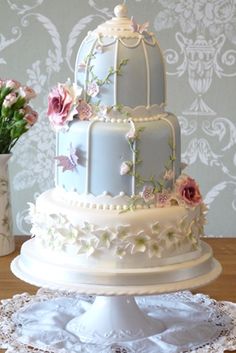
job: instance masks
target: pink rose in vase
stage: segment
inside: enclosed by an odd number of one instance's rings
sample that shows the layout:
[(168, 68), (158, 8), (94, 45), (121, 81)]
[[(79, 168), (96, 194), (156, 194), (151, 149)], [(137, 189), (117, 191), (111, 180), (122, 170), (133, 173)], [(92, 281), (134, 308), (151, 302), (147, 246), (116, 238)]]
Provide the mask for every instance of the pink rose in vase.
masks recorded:
[(16, 93), (14, 92), (12, 92), (8, 94), (5, 98), (2, 104), (3, 108), (8, 108), (12, 107), (13, 104), (16, 103), (16, 102), (18, 98)]
[(57, 130), (67, 126), (69, 122), (73, 120), (73, 118), (77, 113), (76, 107), (74, 105), (74, 100), (70, 93), (69, 89), (67, 89), (67, 86), (59, 83), (56, 87), (53, 88), (49, 95), (48, 100), (48, 116), (51, 123), (53, 127)]
[(20, 82), (19, 82), (15, 80), (6, 80), (5, 85), (6, 87), (12, 89), (10, 90), (15, 90), (19, 88), (20, 88), (21, 85)]
[(24, 109), (24, 114), (25, 112), (24, 119), (29, 124), (27, 125), (32, 126), (37, 122), (38, 118), (38, 113), (31, 108), (30, 106), (26, 106)]
[(202, 197), (200, 192), (199, 187), (195, 180), (185, 175), (182, 175), (176, 182), (176, 193), (179, 198), (184, 201), (187, 205), (192, 206), (196, 206), (202, 202)]
[(23, 86), (21, 90), (20, 94), (24, 99), (25, 97), (26, 102), (30, 102), (29, 101), (37, 96), (36, 93), (33, 88), (27, 86)]

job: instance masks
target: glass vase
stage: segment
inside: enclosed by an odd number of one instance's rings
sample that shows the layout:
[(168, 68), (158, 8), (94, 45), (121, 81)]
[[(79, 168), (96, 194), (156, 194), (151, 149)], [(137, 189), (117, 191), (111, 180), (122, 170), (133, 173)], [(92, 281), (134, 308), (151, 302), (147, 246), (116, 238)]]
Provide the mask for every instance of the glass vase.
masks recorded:
[(0, 256), (4, 256), (14, 251), (15, 247), (15, 241), (12, 232), (11, 210), (10, 203), (9, 181), (8, 170), (8, 161), (12, 154), (0, 154)]

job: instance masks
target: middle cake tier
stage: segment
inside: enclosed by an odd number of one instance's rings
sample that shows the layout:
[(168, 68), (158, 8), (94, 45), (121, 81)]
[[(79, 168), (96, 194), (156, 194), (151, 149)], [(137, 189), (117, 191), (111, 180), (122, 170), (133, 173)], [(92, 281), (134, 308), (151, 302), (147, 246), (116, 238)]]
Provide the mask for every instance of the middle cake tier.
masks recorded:
[[(139, 194), (145, 185), (151, 185), (157, 192), (163, 188), (172, 188), (181, 171), (180, 160), (180, 130), (178, 120), (173, 114), (163, 113), (152, 117), (121, 120), (115, 119), (108, 121), (99, 118), (91, 121), (82, 121), (74, 120), (70, 125), (68, 130), (57, 134), (56, 158), (58, 162), (56, 168), (56, 186), (62, 187), (67, 191), (74, 191), (80, 194), (97, 196), (107, 194), (113, 197), (121, 195), (131, 197)], [(166, 177), (171, 174), (171, 178)]]

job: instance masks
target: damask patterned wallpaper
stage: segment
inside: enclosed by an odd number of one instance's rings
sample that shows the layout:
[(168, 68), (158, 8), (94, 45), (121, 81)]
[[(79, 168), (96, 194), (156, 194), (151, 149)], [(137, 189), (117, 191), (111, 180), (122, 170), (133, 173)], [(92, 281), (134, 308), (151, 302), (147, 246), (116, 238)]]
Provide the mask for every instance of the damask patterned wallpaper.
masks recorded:
[[(197, 179), (201, 187), (206, 202), (209, 206), (208, 223), (206, 233), (210, 236), (236, 236), (236, 0), (127, 0), (130, 14), (141, 23), (148, 19), (152, 30), (156, 32), (167, 62), (168, 110), (175, 112), (179, 119), (182, 129), (182, 161), (188, 164), (187, 172)], [(78, 47), (87, 32), (112, 16), (114, 7), (119, 2), (114, 0), (0, 0), (0, 77), (16, 79), (33, 87), (39, 95), (33, 105), (40, 115), (39, 122), (17, 143), (10, 166), (14, 228), (14, 234), (27, 233), (29, 228), (24, 219), (27, 212), (27, 202), (34, 201), (38, 194), (53, 186), (54, 148), (54, 134), (49, 127), (46, 115), (47, 96), (50, 88), (59, 81), (63, 82), (69, 77), (73, 78), (73, 68)]]

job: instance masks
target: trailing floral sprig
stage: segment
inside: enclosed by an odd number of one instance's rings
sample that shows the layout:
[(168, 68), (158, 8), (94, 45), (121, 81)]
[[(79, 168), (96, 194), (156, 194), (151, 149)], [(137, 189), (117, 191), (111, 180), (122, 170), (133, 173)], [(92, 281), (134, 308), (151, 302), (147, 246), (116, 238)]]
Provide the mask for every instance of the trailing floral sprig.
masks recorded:
[[(105, 117), (109, 110), (117, 110), (116, 106), (112, 107), (105, 107), (101, 105), (99, 100), (92, 103), (90, 103), (91, 98), (97, 97), (100, 93), (100, 89), (103, 85), (111, 83), (110, 78), (113, 74), (122, 75), (122, 67), (128, 63), (128, 59), (121, 60), (117, 68), (110, 67), (106, 76), (104, 79), (100, 79), (93, 73), (93, 65), (90, 65), (90, 61), (95, 58), (95, 54), (91, 53), (85, 59), (79, 66), (79, 69), (84, 69), (88, 64), (88, 69), (90, 73), (90, 78), (87, 82), (86, 92), (83, 92), (83, 89), (75, 84), (71, 84), (70, 79), (65, 83), (58, 83), (56, 87), (53, 88), (49, 94), (48, 101), (48, 117), (53, 128), (56, 131), (68, 129), (69, 124), (73, 119), (84, 120), (89, 120), (95, 115)], [(84, 98), (82, 98), (82, 93), (84, 93)]]
[[(162, 176), (156, 179), (155, 175), (151, 175), (149, 178), (145, 178), (138, 172), (136, 167), (142, 163), (138, 143), (141, 134), (144, 130), (144, 127), (137, 128), (131, 118), (129, 120), (131, 127), (126, 136), (130, 149), (133, 155), (133, 161), (125, 161), (121, 164), (120, 171), (120, 175), (127, 175), (135, 177), (135, 184), (138, 188), (143, 187), (142, 191), (137, 195), (133, 195), (131, 198), (127, 208), (123, 212), (137, 208), (135, 207), (141, 205), (147, 207), (162, 207), (174, 205), (182, 203), (183, 205), (183, 197), (178, 196), (179, 192), (174, 194), (168, 188), (168, 182), (172, 181), (174, 188), (175, 177), (175, 173), (173, 168), (173, 164), (176, 158), (175, 155), (175, 147), (171, 139), (168, 144), (171, 150), (168, 160), (165, 165), (165, 169)], [(188, 189), (187, 193), (188, 195), (192, 192)], [(187, 185), (190, 180), (186, 180)], [(197, 197), (195, 194), (195, 202)], [(186, 199), (184, 204), (187, 204)], [(190, 201), (188, 205), (192, 202)]]
[(38, 116), (37, 112), (33, 110), (29, 104), (30, 100), (36, 97), (35, 91), (30, 87), (21, 85), (18, 81), (12, 80), (4, 80), (0, 79), (0, 154), (4, 154), (9, 153), (20, 137), (37, 121)]
[[(164, 181), (160, 180), (155, 180), (155, 178), (153, 175), (148, 179), (143, 178), (143, 176), (138, 172), (136, 167), (140, 165), (142, 162), (138, 145), (138, 141), (140, 140), (141, 134), (145, 129), (145, 127), (141, 127), (137, 128), (131, 118), (130, 121), (131, 127), (130, 129), (126, 135), (126, 138), (129, 144), (130, 149), (131, 151), (134, 155), (134, 160), (133, 167), (132, 171), (131, 168), (127, 174), (135, 177), (135, 182), (137, 187), (143, 186), (146, 183), (152, 186), (153, 193), (157, 192), (161, 192), (164, 186)], [(123, 174), (120, 175), (124, 175), (124, 172)]]
[(160, 190), (155, 189), (152, 185), (145, 184), (143, 189), (141, 193), (130, 198), (130, 200), (126, 209), (121, 211), (121, 213), (134, 210), (139, 206), (152, 207), (160, 207), (181, 206), (187, 208), (195, 207), (199, 205), (204, 205), (203, 202), (202, 196), (200, 192), (199, 187), (195, 180), (184, 174), (182, 174), (176, 181), (173, 190), (165, 189), (164, 187)]
[[(102, 79), (98, 78), (98, 76), (94, 74), (93, 70), (94, 66), (93, 65), (89, 65), (88, 69), (90, 74), (90, 78), (87, 82), (87, 85), (86, 100), (89, 104), (91, 97), (95, 97), (99, 94), (100, 90), (100, 86), (101, 87), (107, 84), (110, 84), (111, 82), (110, 78), (114, 75), (116, 74), (120, 76), (121, 74), (122, 76), (122, 70), (123, 66), (127, 65), (128, 61), (128, 59), (122, 59), (116, 69), (114, 67), (110, 67), (106, 76)], [(86, 57), (85, 62), (86, 63), (90, 60), (94, 59), (96, 55), (92, 54)]]
[(113, 74), (122, 75), (122, 67), (128, 64), (128, 59), (124, 59), (122, 60), (121, 60), (117, 68), (118, 69), (115, 69), (112, 67), (109, 68), (107, 76), (103, 79), (101, 80), (96, 78), (95, 80), (96, 82), (99, 86), (104, 86), (102, 85), (111, 83), (110, 78)]

